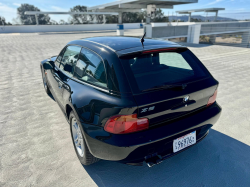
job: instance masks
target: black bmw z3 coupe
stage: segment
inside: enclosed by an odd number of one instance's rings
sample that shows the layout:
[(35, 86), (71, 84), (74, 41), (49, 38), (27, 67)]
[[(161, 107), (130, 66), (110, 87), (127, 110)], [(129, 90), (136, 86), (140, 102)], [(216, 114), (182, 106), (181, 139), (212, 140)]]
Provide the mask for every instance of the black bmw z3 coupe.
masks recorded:
[(211, 127), (217, 122), (222, 110), (216, 101), (218, 83), (201, 62), (188, 48), (172, 42), (147, 39), (143, 40), (131, 37), (95, 37), (69, 42), (62, 50), (58, 56), (54, 56), (41, 62), (40, 64), (45, 91), (52, 96), (58, 104), (70, 126), (73, 144), (78, 158), (83, 165), (90, 165), (101, 159), (120, 162), (131, 165), (141, 165), (145, 162), (150, 167), (160, 163), (164, 160), (183, 151), (197, 143), (207, 136)]

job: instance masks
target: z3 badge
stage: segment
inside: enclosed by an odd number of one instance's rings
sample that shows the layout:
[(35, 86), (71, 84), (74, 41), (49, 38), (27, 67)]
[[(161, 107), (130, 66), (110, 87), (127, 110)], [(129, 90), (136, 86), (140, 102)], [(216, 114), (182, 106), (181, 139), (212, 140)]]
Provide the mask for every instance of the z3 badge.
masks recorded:
[(142, 113), (149, 111), (151, 111), (155, 109), (155, 106), (154, 106), (147, 108), (143, 108), (141, 112)]

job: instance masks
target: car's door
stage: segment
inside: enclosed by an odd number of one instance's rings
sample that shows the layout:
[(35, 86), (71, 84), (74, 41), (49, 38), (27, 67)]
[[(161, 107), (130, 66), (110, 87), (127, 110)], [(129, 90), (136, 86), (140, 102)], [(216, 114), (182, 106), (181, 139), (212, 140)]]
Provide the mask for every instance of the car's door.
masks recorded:
[(49, 71), (47, 71), (47, 80), (49, 84), (48, 85), (51, 92), (54, 98), (57, 100), (57, 96), (58, 94), (57, 92), (58, 82), (55, 78), (55, 76), (58, 72), (59, 68), (64, 52), (66, 48), (64, 48), (60, 53), (54, 63), (55, 65), (54, 69), (53, 69)]
[[(94, 52), (86, 48), (82, 48), (80, 55), (75, 67), (74, 76), (71, 80), (75, 80), (74, 87), (72, 84), (72, 89), (78, 89), (78, 96), (84, 98), (81, 102), (77, 103), (76, 107), (78, 111), (85, 111), (83, 112), (79, 112), (79, 118), (84, 121), (88, 123), (94, 124), (98, 124), (98, 122), (100, 115), (101, 108), (111, 106), (103, 101), (103, 99), (99, 100), (100, 95), (106, 97), (103, 95), (103, 91), (108, 92), (108, 88), (107, 81), (106, 71), (104, 63), (100, 56)], [(98, 91), (102, 89), (102, 92)]]
[(64, 105), (63, 96), (64, 91), (68, 92), (70, 91), (70, 87), (68, 84), (69, 79), (73, 76), (74, 68), (79, 56), (80, 50), (81, 52), (81, 47), (77, 46), (68, 46), (65, 50), (60, 64), (59, 69), (54, 71), (54, 78), (57, 83), (57, 86), (55, 86), (56, 93), (58, 104), (62, 106)]

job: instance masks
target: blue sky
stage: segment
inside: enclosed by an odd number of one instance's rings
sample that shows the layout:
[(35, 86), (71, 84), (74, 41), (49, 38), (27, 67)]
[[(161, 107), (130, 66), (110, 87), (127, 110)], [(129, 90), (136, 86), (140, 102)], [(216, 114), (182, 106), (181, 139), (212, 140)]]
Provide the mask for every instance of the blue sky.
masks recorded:
[[(112, 2), (115, 0), (80, 0), (82, 1), (76, 0), (69, 0), (71, 1), (65, 0), (0, 0), (0, 16), (5, 16), (6, 20), (11, 22), (13, 18), (17, 18), (16, 10), (18, 6), (23, 3), (31, 4), (37, 7), (43, 11), (69, 11), (70, 8), (77, 5), (93, 6), (106, 3)], [(199, 2), (197, 3), (185, 5), (178, 5), (173, 8), (175, 9), (164, 9), (166, 14), (171, 14), (178, 10), (194, 9), (205, 8), (226, 8), (226, 11), (220, 11), (219, 16), (235, 18), (242, 19), (242, 18), (246, 19), (250, 19), (250, 0), (199, 0)], [(61, 19), (67, 20), (69, 16), (65, 15), (50, 15), (51, 18), (57, 21)], [(202, 15), (206, 15), (203, 13), (195, 13)], [(209, 15), (215, 15), (210, 13)]]

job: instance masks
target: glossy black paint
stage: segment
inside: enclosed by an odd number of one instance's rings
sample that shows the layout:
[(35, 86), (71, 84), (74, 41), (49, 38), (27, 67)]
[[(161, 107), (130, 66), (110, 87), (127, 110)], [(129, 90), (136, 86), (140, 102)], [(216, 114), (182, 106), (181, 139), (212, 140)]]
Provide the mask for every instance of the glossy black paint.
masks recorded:
[[(216, 103), (209, 107), (205, 107), (209, 97), (213, 95), (218, 86), (218, 82), (211, 76), (206, 79), (200, 81), (189, 85), (184, 91), (164, 90), (151, 91), (145, 94), (133, 94), (128, 80), (120, 61), (119, 56), (137, 51), (143, 51), (139, 38), (123, 37), (97, 37), (69, 42), (67, 45), (74, 45), (83, 47), (92, 50), (102, 58), (106, 70), (108, 89), (101, 88), (91, 85), (63, 72), (55, 65), (54, 68), (49, 68), (49, 61), (56, 61), (56, 56), (41, 62), (42, 75), (46, 80), (48, 86), (53, 96), (59, 105), (67, 120), (71, 111), (75, 113), (85, 132), (84, 136), (91, 153), (96, 157), (107, 160), (119, 161), (125, 163), (131, 163), (142, 162), (145, 156), (155, 153), (168, 154), (172, 154), (172, 140), (197, 129), (197, 140), (203, 137), (219, 118), (221, 111), (220, 106)], [(149, 113), (145, 115), (150, 121), (150, 129), (135, 133), (119, 135), (107, 133), (103, 128), (106, 122), (111, 116), (118, 115), (125, 115), (137, 113), (139, 117), (141, 108), (152, 104), (157, 106), (157, 110), (153, 113)], [(184, 47), (174, 43), (145, 39), (145, 49), (163, 48), (172, 47)], [(185, 95), (191, 95), (190, 107), (182, 107), (182, 100)], [(174, 118), (174, 113), (185, 113)], [(196, 103), (202, 106), (197, 109)], [(173, 118), (165, 117), (170, 114)]]
[[(106, 46), (114, 50), (115, 51), (119, 51), (127, 49), (135, 48), (140, 47), (138, 48), (142, 49), (142, 45), (140, 39), (142, 38), (128, 37), (92, 37), (94, 38), (89, 38), (86, 40), (93, 42), (98, 43), (102, 45)], [(178, 44), (168, 41), (170, 42), (162, 41), (158, 40), (144, 39), (144, 47), (156, 45), (165, 45), (165, 48), (167, 43), (168, 47), (174, 45), (178, 45)]]
[(48, 61), (44, 63), (43, 64), (43, 68), (46, 70), (52, 70), (55, 66), (53, 61)]

